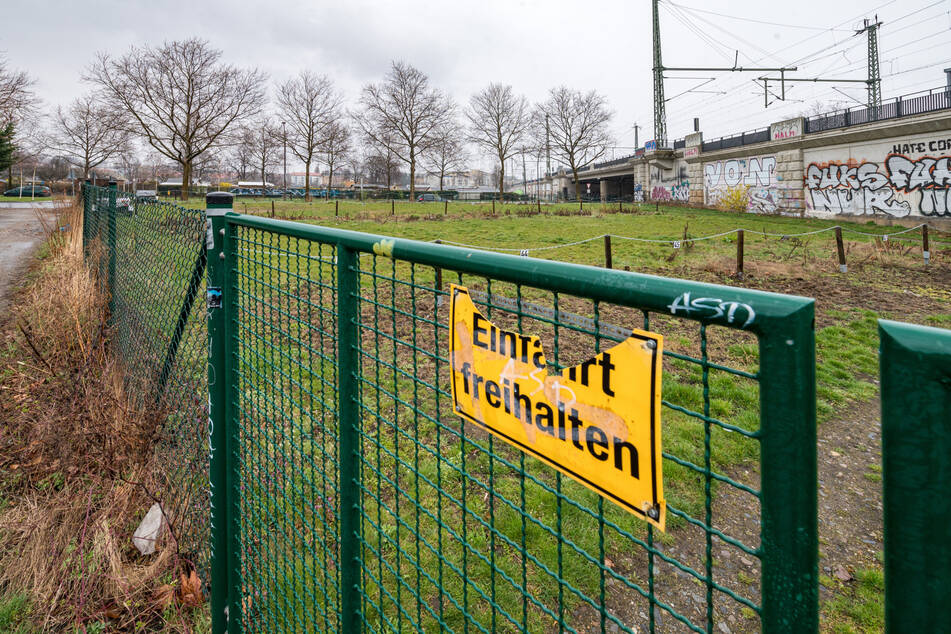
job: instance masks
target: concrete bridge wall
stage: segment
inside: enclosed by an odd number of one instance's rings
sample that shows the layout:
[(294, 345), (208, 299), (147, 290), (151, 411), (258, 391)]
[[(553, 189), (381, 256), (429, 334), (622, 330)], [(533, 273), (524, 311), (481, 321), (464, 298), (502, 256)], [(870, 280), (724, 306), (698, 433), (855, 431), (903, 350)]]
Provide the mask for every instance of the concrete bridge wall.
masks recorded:
[(816, 216), (867, 216), (872, 218), (951, 219), (951, 110), (881, 121), (805, 135), (803, 118), (780, 122), (771, 126), (769, 139), (759, 143), (703, 153), (700, 133), (687, 136), (685, 149), (659, 150), (604, 169), (590, 169), (579, 173), (583, 191), (600, 192), (603, 200), (629, 196), (640, 191), (645, 200), (673, 200), (711, 207), (753, 212)]

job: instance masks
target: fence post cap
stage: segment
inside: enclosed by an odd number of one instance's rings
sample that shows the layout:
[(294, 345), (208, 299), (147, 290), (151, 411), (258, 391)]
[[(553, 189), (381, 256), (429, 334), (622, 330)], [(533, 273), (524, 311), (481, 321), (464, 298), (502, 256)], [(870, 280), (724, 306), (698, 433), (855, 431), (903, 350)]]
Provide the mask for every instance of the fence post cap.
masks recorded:
[(234, 196), (231, 192), (210, 192), (206, 194), (206, 208), (211, 209), (232, 209)]

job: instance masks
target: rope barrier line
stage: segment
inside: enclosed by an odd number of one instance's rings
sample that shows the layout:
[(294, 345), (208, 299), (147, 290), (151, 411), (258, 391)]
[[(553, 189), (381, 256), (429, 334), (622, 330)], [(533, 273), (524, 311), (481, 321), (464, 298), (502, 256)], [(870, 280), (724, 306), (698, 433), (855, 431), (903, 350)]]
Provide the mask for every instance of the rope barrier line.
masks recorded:
[[(844, 227), (837, 225), (817, 230), (799, 233), (775, 233), (759, 231), (752, 229), (736, 229), (707, 236), (670, 239), (643, 238), (610, 234), (602, 234), (578, 241), (562, 244), (522, 248), (509, 248), (474, 245), (442, 239), (440, 243), (461, 247), (492, 251), (526, 254), (530, 252), (551, 250), (575, 246), (609, 237), (613, 239), (656, 244), (669, 244), (678, 249), (683, 242), (696, 242), (714, 239), (730, 235), (742, 231), (747, 234), (784, 239), (815, 235), (839, 229), (844, 232), (887, 240), (900, 235), (921, 229), (927, 223), (921, 223), (915, 226), (900, 231), (884, 233), (870, 233)], [(931, 239), (935, 242), (944, 243), (946, 241)]]

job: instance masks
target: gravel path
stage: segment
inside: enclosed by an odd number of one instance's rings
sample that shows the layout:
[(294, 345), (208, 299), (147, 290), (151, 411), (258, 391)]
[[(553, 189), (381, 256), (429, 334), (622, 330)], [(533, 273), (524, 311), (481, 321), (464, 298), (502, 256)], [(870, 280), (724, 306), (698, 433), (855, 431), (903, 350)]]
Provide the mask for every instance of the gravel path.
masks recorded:
[(5, 313), (8, 305), (8, 297), (16, 281), (28, 267), (30, 256), (45, 237), (41, 221), (34, 208), (0, 208), (0, 314)]

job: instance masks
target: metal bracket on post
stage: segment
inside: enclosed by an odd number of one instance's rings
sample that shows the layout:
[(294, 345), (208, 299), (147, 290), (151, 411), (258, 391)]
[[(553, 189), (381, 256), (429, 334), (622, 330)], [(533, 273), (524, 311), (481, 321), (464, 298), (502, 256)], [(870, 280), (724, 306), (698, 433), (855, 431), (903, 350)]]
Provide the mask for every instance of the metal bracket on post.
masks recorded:
[[(206, 242), (207, 250), (208, 327), (209, 451), (209, 478), (211, 494), (211, 565), (210, 582), (212, 630), (215, 634), (237, 631), (240, 627), (240, 596), (232, 596), (233, 581), (238, 575), (232, 566), (232, 561), (238, 554), (232, 551), (232, 524), (234, 517), (230, 471), (232, 446), (230, 413), (227, 405), (231, 385), (228, 359), (229, 329), (228, 317), (223, 296), (228, 294), (229, 271), (226, 256), (226, 229), (225, 214), (234, 207), (231, 193), (215, 192), (206, 196), (207, 220)], [(212, 292), (216, 299), (211, 301)]]

